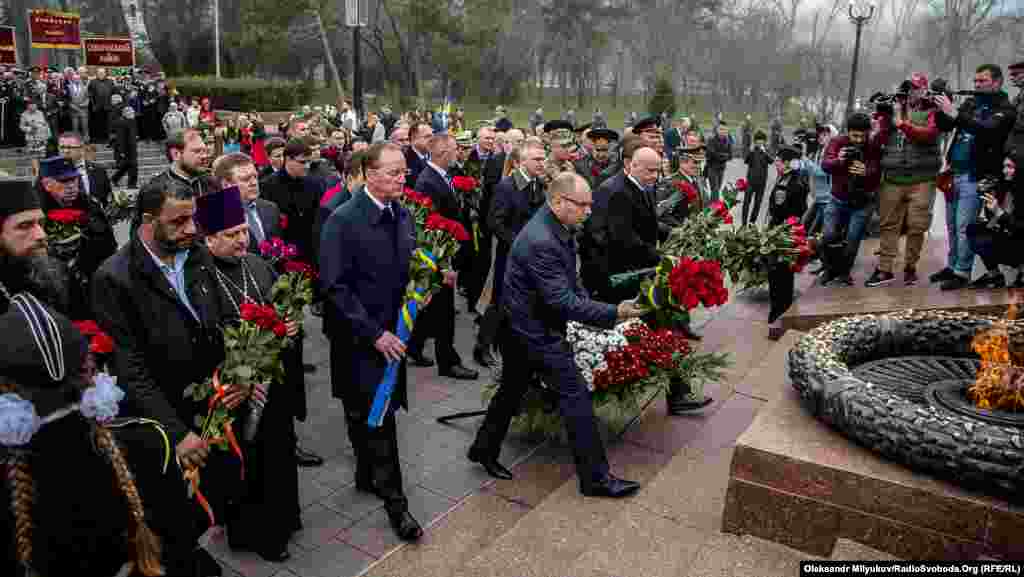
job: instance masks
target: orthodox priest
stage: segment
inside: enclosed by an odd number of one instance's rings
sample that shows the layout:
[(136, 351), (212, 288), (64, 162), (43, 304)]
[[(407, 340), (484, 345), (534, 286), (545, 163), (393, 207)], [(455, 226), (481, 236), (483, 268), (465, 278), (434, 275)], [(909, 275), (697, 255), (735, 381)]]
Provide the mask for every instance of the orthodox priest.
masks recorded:
[[(246, 468), (245, 493), (228, 514), (228, 544), (234, 549), (252, 550), (269, 562), (283, 562), (290, 557), (287, 546), (291, 535), (301, 527), (294, 422), (291, 415), (294, 391), (284, 383), (271, 383), (267, 389), (253, 387), (251, 391), (239, 391), (233, 402), (241, 403), (239, 419), (251, 418), (248, 403), (264, 404), (256, 437), (245, 446)], [(222, 325), (238, 324), (244, 303), (269, 305), (276, 272), (261, 258), (247, 253), (250, 234), (238, 187), (230, 187), (197, 199), (196, 220), (205, 237), (205, 243), (213, 258), (212, 268)], [(288, 322), (288, 335), (294, 337), (298, 332), (297, 321)], [(251, 394), (247, 402), (241, 402)]]

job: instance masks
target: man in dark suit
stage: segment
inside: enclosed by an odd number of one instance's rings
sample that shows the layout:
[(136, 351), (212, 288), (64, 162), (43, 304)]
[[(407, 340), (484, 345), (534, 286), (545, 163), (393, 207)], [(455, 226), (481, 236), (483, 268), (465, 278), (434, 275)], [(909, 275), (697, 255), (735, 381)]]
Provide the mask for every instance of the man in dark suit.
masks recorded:
[(505, 290), (501, 302), (507, 323), (502, 335), (502, 356), (515, 362), (504, 362), (500, 389), (490, 403), (485, 419), (468, 454), (469, 459), (484, 466), (488, 473), (499, 478), (512, 478), (512, 473), (498, 462), (501, 445), (533, 375), (539, 375), (544, 383), (558, 392), (560, 414), (569, 430), (581, 492), (588, 496), (622, 497), (636, 491), (640, 484), (620, 479), (611, 474), (597, 426), (587, 385), (576, 364), (571, 347), (565, 339), (567, 320), (611, 329), (618, 320), (642, 316), (644, 309), (629, 301), (615, 305), (591, 301), (585, 290), (578, 286), (576, 273), (577, 253), (572, 231), (588, 216), (593, 201), (589, 186), (583, 178), (573, 173), (561, 173), (551, 182), (546, 206), (539, 209), (513, 243), (505, 276)]
[(284, 152), (284, 164), (281, 169), (266, 179), (263, 183), (264, 198), (275, 203), (283, 215), (287, 217), (288, 226), (282, 227), (281, 236), (285, 242), (295, 245), (299, 252), (299, 258), (312, 263), (317, 262), (316, 247), (314, 236), (315, 220), (318, 213), (319, 200), (326, 191), (326, 182), (322, 179), (307, 175), (309, 165), (312, 161), (310, 147), (304, 140), (292, 139), (286, 144)]
[[(624, 172), (609, 181), (610, 196), (608, 200), (607, 221), (607, 273), (611, 275), (656, 266), (660, 259), (656, 248), (660, 234), (653, 189), (658, 177), (661, 158), (657, 152), (645, 146), (637, 149), (631, 159), (628, 172)], [(613, 300), (621, 300), (635, 296), (635, 294), (624, 294), (609, 288), (609, 294)]]
[(478, 250), (474, 251), (469, 269), (462, 276), (461, 284), (466, 289), (467, 309), (475, 316), (478, 301), (484, 289), (491, 265), (492, 251), (492, 232), (488, 225), (487, 218), (494, 187), (501, 179), (505, 153), (496, 146), (495, 128), (484, 126), (478, 132), (478, 143), (469, 154), (466, 166), (472, 168), (470, 176), (481, 180), (481, 194), (478, 200), (480, 214), (476, 216), (478, 229)]
[(543, 180), (546, 152), (542, 142), (530, 140), (514, 153), (518, 155), (518, 168), (500, 182), (495, 188), (493, 203), (489, 212), (491, 229), (497, 238), (494, 267), (494, 277), (491, 295), (491, 302), (482, 320), (473, 356), (480, 365), (491, 359), (490, 349), (495, 344), (500, 322), (500, 302), (504, 284), (507, 256), (516, 237), (529, 220), (545, 202)]
[(66, 159), (73, 164), (80, 174), (80, 190), (85, 196), (95, 199), (101, 206), (106, 207), (109, 203), (112, 195), (110, 181), (105, 168), (85, 160), (83, 144), (83, 136), (74, 132), (67, 132), (60, 135), (58, 142), (59, 153)]
[[(445, 286), (436, 294), (416, 324), (409, 345), (409, 356), (417, 366), (431, 366), (432, 362), (423, 356), (423, 347), (427, 338), (434, 337), (438, 369), (441, 376), (464, 380), (472, 380), (478, 377), (478, 373), (463, 366), (461, 359), (454, 347), (455, 317), (455, 292), (453, 288)], [(452, 220), (460, 221), (461, 205), (451, 184), (451, 179), (447, 171), (457, 153), (457, 146), (454, 138), (446, 134), (439, 134), (430, 138), (430, 160), (417, 179), (415, 190), (430, 197), (435, 211)], [(467, 270), (470, 264), (471, 244), (457, 252), (453, 265), (456, 271), (461, 272)]]
[(432, 134), (432, 129), (428, 124), (421, 122), (415, 122), (410, 127), (408, 132), (410, 144), (409, 148), (405, 149), (404, 153), (407, 169), (406, 185), (415, 185), (419, 175), (427, 165), (427, 163), (430, 157), (428, 145)]
[(629, 166), (636, 151), (646, 145), (640, 135), (630, 134), (623, 139), (621, 150), (622, 157), (619, 171), (601, 183), (592, 193), (594, 203), (591, 215), (584, 224), (580, 247), (581, 263), (581, 279), (587, 290), (596, 298), (605, 298), (609, 289), (608, 238), (609, 204), (613, 192), (625, 188), (628, 177)]
[(416, 540), (422, 535), (421, 527), (408, 511), (408, 502), (403, 491), (395, 424), (395, 409), (407, 406), (405, 362), (400, 364), (395, 388), (381, 427), (370, 427), (367, 421), (377, 387), (389, 362), (401, 361), (406, 347), (394, 333), (408, 280), (409, 260), (415, 248), (415, 224), (411, 216), (396, 200), (402, 195), (406, 166), (401, 150), (391, 143), (379, 143), (367, 150), (367, 190), (333, 212), (323, 230), (320, 269), (326, 297), (325, 323), (330, 342), (332, 393), (343, 402), (350, 437), (356, 456), (356, 490), (374, 493), (385, 501), (388, 517), (397, 535), (404, 540)]
[[(257, 169), (253, 161), (248, 155), (239, 152), (225, 155), (217, 159), (213, 165), (214, 176), (225, 186), (238, 186), (249, 227), (249, 253), (260, 254), (259, 243), (274, 238), (283, 238), (287, 229), (282, 224), (281, 212), (277, 204), (260, 197), (260, 186)], [(304, 377), (304, 372), (315, 372), (315, 365), (302, 365), (304, 332), (294, 342), (293, 347), (287, 351), (284, 361), (287, 381), (297, 386), (297, 394), (293, 395), (295, 402), (293, 413), (294, 418), (300, 421), (305, 421), (308, 411)], [(296, 461), (299, 466), (308, 467), (321, 466), (324, 462), (322, 457), (304, 448), (297, 441), (296, 446)]]

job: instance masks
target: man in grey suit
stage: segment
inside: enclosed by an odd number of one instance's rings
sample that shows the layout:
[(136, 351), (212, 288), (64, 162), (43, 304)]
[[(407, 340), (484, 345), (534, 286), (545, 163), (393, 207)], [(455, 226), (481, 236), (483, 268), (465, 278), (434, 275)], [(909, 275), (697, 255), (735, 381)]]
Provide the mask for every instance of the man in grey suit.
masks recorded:
[(67, 98), (72, 131), (82, 135), (88, 143), (89, 131), (89, 109), (90, 99), (88, 90), (85, 82), (77, 72), (71, 75), (71, 81), (66, 85)]

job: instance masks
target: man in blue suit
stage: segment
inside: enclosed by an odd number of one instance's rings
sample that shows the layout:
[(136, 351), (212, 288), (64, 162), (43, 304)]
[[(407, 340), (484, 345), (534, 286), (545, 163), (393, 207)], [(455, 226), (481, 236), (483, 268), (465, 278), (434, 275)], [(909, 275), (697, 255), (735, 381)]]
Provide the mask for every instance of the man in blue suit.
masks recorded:
[(405, 362), (401, 364), (395, 390), (381, 427), (369, 427), (366, 422), (377, 389), (389, 361), (402, 361), (406, 348), (394, 333), (409, 277), (409, 261), (415, 248), (415, 224), (411, 216), (397, 201), (402, 194), (406, 171), (405, 161), (401, 150), (392, 143), (378, 143), (367, 149), (365, 169), (367, 180), (364, 194), (356, 195), (330, 215), (322, 233), (320, 270), (326, 298), (325, 327), (330, 340), (332, 394), (343, 402), (350, 437), (356, 456), (356, 490), (374, 493), (385, 501), (388, 517), (398, 537), (404, 540), (416, 540), (422, 535), (422, 528), (409, 512), (403, 489), (396, 434), (395, 409), (407, 406)]
[[(464, 367), (454, 345), (455, 321), (455, 292), (453, 279), (450, 285), (442, 287), (417, 321), (408, 346), (410, 359), (418, 366), (429, 366), (434, 363), (422, 355), (423, 347), (427, 338), (434, 337), (438, 369), (440, 376), (463, 380), (473, 380), (479, 377), (478, 372)], [(448, 170), (457, 153), (457, 145), (453, 136), (446, 134), (438, 134), (430, 138), (430, 159), (416, 181), (415, 191), (431, 198), (434, 208), (442, 217), (461, 222), (461, 204), (453, 187)], [(467, 271), (472, 263), (472, 244), (461, 248), (455, 256), (454, 269), (460, 272)]]
[(543, 382), (558, 393), (560, 414), (568, 429), (573, 448), (580, 490), (586, 496), (621, 497), (635, 492), (640, 484), (618, 478), (610, 473), (604, 447), (598, 432), (588, 386), (576, 365), (571, 346), (566, 340), (567, 321), (574, 321), (610, 329), (620, 320), (642, 316), (645, 310), (628, 300), (616, 305), (591, 301), (577, 281), (577, 258), (574, 231), (588, 216), (593, 202), (589, 184), (576, 173), (563, 172), (556, 176), (549, 187), (546, 206), (540, 209), (517, 237), (509, 254), (501, 303), (507, 324), (503, 332), (502, 358), (515, 361), (504, 363), (501, 386), (491, 401), (484, 421), (468, 454), (469, 460), (479, 463), (494, 477), (511, 478), (513, 474), (498, 461), (501, 445), (533, 375), (539, 375)]

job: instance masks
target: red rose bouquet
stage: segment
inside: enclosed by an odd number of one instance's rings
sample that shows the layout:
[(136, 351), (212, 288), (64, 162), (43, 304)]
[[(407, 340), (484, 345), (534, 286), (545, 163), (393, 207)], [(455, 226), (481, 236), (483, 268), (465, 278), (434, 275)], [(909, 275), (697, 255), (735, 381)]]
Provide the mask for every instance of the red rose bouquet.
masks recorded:
[[(242, 475), (244, 479), (244, 458), (233, 427), (237, 413), (225, 405), (225, 398), (234, 391), (224, 383), (249, 391), (258, 389), (261, 394), (250, 396), (247, 405), (247, 416), (243, 431), (243, 440), (251, 441), (258, 430), (266, 397), (272, 382), (283, 382), (284, 372), (280, 357), (286, 343), (287, 326), (273, 306), (245, 302), (240, 307), (240, 318), (237, 325), (222, 327), (222, 334), (226, 356), (210, 378), (200, 383), (194, 383), (185, 389), (184, 396), (196, 402), (205, 402), (207, 409), (206, 416), (198, 416), (195, 424), (200, 430), (200, 438), (212, 446), (233, 451), (242, 463)], [(193, 493), (210, 517), (211, 525), (215, 524), (212, 512), (198, 491), (198, 470), (190, 470), (185, 472), (185, 478), (190, 481)]]
[(479, 186), (479, 182), (477, 179), (470, 176), (456, 176), (452, 178), (452, 187), (457, 191), (465, 193), (471, 193), (476, 191)]
[(78, 240), (81, 235), (81, 228), (87, 221), (88, 216), (84, 210), (76, 209), (55, 209), (47, 212), (44, 229), (50, 242), (54, 243), (63, 244)]
[(428, 196), (417, 192), (411, 188), (405, 186), (403, 195), (399, 201), (409, 212), (412, 215), (419, 231), (424, 226), (427, 216), (433, 209), (432, 199)]
[(285, 243), (279, 238), (275, 237), (269, 240), (264, 240), (259, 246), (261, 254), (277, 271), (279, 275), (272, 288), (271, 299), (279, 315), (288, 321), (301, 322), (304, 316), (304, 307), (312, 303), (312, 284), (318, 276), (316, 270), (309, 264), (294, 259), (299, 253), (294, 245)]
[(658, 328), (669, 328), (687, 321), (689, 312), (701, 305), (708, 307), (720, 306), (728, 301), (728, 292), (725, 287), (720, 262), (708, 260), (695, 260), (688, 257), (679, 258), (665, 257), (658, 265), (652, 278), (642, 283), (637, 303), (653, 311), (653, 324)]
[[(443, 271), (452, 269), (453, 261), (460, 243), (470, 239), (462, 224), (434, 212), (426, 215), (422, 227), (417, 228), (417, 246), (410, 261), (410, 280), (406, 290), (406, 300), (399, 312), (399, 319), (395, 334), (403, 343), (408, 342), (419, 310), (443, 284)], [(376, 390), (368, 419), (368, 425), (372, 427), (379, 426), (387, 409), (397, 379), (399, 362), (389, 362), (384, 375)]]

